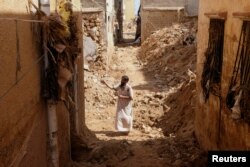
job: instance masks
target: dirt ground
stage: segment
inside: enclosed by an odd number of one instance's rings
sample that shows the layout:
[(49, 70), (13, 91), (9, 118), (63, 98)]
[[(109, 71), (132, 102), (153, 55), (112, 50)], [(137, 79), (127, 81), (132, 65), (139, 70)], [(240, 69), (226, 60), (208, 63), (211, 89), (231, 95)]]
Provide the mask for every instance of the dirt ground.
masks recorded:
[[(94, 66), (90, 66), (90, 70), (85, 71), (85, 96), (86, 124), (90, 131), (93, 135), (89, 135), (86, 145), (79, 149), (74, 154), (74, 160), (77, 162), (72, 166), (111, 167), (165, 167), (170, 166), (187, 167), (195, 166), (200, 167), (205, 166), (206, 160), (206, 154), (200, 149), (195, 137), (194, 130), (194, 117), (196, 93), (195, 88), (195, 63), (196, 49), (195, 44), (190, 45), (184, 44), (181, 49), (179, 42), (177, 49), (169, 49), (165, 46), (164, 58), (151, 59), (148, 63), (143, 57), (141, 47), (129, 44), (121, 44), (115, 48), (115, 52), (110, 63), (109, 68), (97, 68)], [(132, 87), (134, 91), (133, 112), (134, 117), (133, 130), (129, 135), (120, 134), (114, 130), (114, 123), (116, 108), (116, 97), (113, 91), (108, 88), (102, 81), (112, 85), (119, 83), (122, 75), (127, 75), (131, 78), (129, 83)], [(177, 59), (173, 54), (177, 53), (181, 58)], [(144, 53), (146, 48), (142, 45)], [(162, 64), (166, 65), (163, 68)], [(151, 47), (151, 54), (153, 49)]]

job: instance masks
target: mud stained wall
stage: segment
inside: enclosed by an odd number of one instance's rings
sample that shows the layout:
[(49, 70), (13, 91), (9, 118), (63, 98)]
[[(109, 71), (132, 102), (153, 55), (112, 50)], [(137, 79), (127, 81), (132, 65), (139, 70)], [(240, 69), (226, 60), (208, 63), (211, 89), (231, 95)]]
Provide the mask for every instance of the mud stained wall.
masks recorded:
[[(40, 96), (40, 67), (38, 61), (40, 55), (37, 51), (36, 47), (36, 43), (33, 37), (30, 23), (21, 21), (5, 20), (0, 19), (0, 83), (0, 166), (4, 167), (12, 165), (23, 166), (30, 166), (43, 167), (47, 166), (46, 131), (47, 122), (46, 121), (46, 112), (43, 101)], [(12, 18), (31, 19), (27, 11), (27, 1), (8, 0), (8, 1), (3, 0), (0, 4), (0, 18)], [(20, 81), (16, 83), (16, 79), (20, 79)], [(19, 63), (20, 69), (16, 68)], [(19, 42), (16, 41), (18, 37)]]
[(58, 136), (59, 154), (59, 161), (60, 167), (67, 167), (68, 164), (70, 160), (70, 122), (69, 112), (66, 110), (64, 105), (63, 102), (59, 102), (57, 106), (57, 112), (58, 130)]
[[(27, 1), (9, 0), (2, 0), (0, 4), (0, 53), (0, 141), (0, 167), (12, 166), (29, 167), (44, 167), (49, 166), (48, 160), (49, 158), (49, 150), (47, 146), (47, 110), (44, 101), (41, 97), (41, 82), (40, 78), (41, 74), (40, 62), (41, 62), (39, 50), (36, 46), (36, 36), (33, 35), (31, 23), (22, 21), (4, 20), (2, 19), (7, 18), (32, 19), (28, 11), (28, 5)], [(69, 113), (63, 104), (59, 103), (57, 107), (58, 123), (59, 148), (60, 156), (60, 166), (66, 166), (70, 159)], [(79, 131), (85, 125), (84, 118), (84, 106), (83, 75), (82, 52), (78, 62), (78, 99)], [(74, 5), (79, 6), (79, 8), (75, 9), (76, 14), (80, 14), (80, 1), (74, 0)], [(79, 34), (79, 41), (81, 47), (82, 45), (82, 38)], [(81, 16), (79, 20), (78, 26), (81, 27)], [(20, 68), (16, 65), (20, 64)]]
[(184, 14), (182, 9), (179, 13), (177, 10), (169, 10), (167, 9), (159, 10), (156, 8), (148, 9), (142, 8), (141, 15), (142, 21), (141, 26), (141, 36), (142, 42), (152, 33), (155, 31), (156, 31), (165, 27), (170, 26), (175, 22), (176, 22), (180, 21), (183, 17)]
[[(79, 44), (79, 49), (82, 51), (79, 53), (79, 57), (77, 60), (77, 112), (78, 118), (75, 117), (75, 114), (69, 112), (66, 108), (63, 102), (59, 102), (57, 105), (57, 111), (58, 129), (58, 133), (59, 155), (59, 166), (62, 167), (67, 167), (70, 161), (71, 157), (71, 146), (70, 135), (71, 131), (74, 131), (74, 133), (80, 134), (83, 130), (85, 127), (85, 123), (84, 102), (84, 91), (83, 86), (84, 88), (83, 80), (84, 82), (83, 76), (84, 74), (82, 68), (83, 70), (83, 49), (82, 20), (81, 1), (79, 0), (72, 0), (73, 6), (73, 15), (78, 17), (77, 25), (79, 30), (78, 34)], [(55, 1), (50, 1), (50, 9), (52, 14), (55, 10), (56, 2), (58, 3), (61, 1), (57, 1), (53, 0)], [(74, 125), (70, 124), (70, 115), (71, 113), (74, 120), (75, 118), (76, 125)]]
[[(231, 111), (226, 106), (225, 102), (236, 57), (238, 45), (242, 24), (242, 20), (238, 18), (233, 17), (233, 12), (246, 12), (250, 10), (250, 1), (244, 0), (232, 0), (229, 4), (227, 0), (216, 1), (218, 0), (212, 0), (208, 1), (200, 1), (199, 11), (198, 32), (198, 45), (197, 80), (197, 89), (199, 93), (198, 105), (196, 113), (196, 119), (195, 123), (196, 129), (196, 134), (202, 147), (209, 150), (214, 149), (233, 150), (250, 150), (250, 125), (242, 120), (233, 120), (230, 116)], [(212, 12), (227, 12), (227, 18), (225, 21), (225, 33), (224, 40), (223, 61), (221, 87), (221, 101), (216, 97), (210, 94), (208, 102), (204, 103), (202, 96), (202, 90), (200, 85), (202, 70), (203, 72), (203, 63), (205, 58), (204, 54), (207, 48), (208, 44), (209, 17), (205, 16), (204, 13), (209, 13)], [(221, 111), (221, 117), (219, 116)]]

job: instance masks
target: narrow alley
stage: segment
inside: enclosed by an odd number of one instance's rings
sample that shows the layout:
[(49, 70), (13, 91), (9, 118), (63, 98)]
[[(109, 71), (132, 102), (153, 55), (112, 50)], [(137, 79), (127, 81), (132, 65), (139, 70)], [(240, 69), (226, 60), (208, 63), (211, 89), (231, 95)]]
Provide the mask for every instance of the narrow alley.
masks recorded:
[[(188, 45), (179, 44), (185, 40), (184, 36), (190, 36), (194, 34), (196, 24), (195, 20), (182, 25), (177, 24), (167, 30), (179, 33), (179, 37), (166, 38), (166, 36), (162, 36), (160, 40), (169, 40), (169, 43), (175, 42), (181, 49), (186, 48), (185, 52), (189, 51), (189, 55), (183, 55), (181, 59), (176, 59), (176, 54), (184, 51), (177, 48), (175, 52), (171, 49), (167, 52), (174, 54), (168, 58), (169, 63), (153, 68), (153, 63), (157, 63), (157, 58), (150, 63), (146, 64), (141, 52), (141, 47), (137, 45), (133, 43), (125, 43), (117, 45), (111, 61), (109, 70), (99, 70), (93, 66), (91, 70), (85, 70), (85, 86), (86, 124), (90, 131), (97, 136), (90, 139), (90, 152), (85, 154), (81, 157), (77, 157), (78, 162), (82, 160), (82, 166), (149, 166), (178, 166), (182, 165), (189, 166), (203, 166), (206, 162), (206, 154), (200, 149), (198, 144), (194, 135), (194, 99), (196, 95), (195, 90), (195, 75), (191, 70), (195, 70), (195, 47), (193, 42)], [(129, 84), (133, 87), (135, 96), (133, 102), (133, 111), (134, 119), (133, 124), (134, 130), (128, 135), (126, 135), (115, 132), (115, 128), (116, 97), (113, 91), (104, 84), (113, 85), (119, 83), (122, 75), (127, 75), (131, 78)], [(189, 32), (182, 34), (182, 30), (190, 26)], [(153, 36), (148, 40), (156, 40), (157, 36)], [(178, 66), (182, 66), (182, 72), (178, 71)], [(164, 68), (163, 73), (159, 73), (160, 68)], [(171, 81), (170, 85), (166, 84), (166, 80)], [(160, 35), (164, 29), (155, 34)], [(174, 47), (170, 43), (169, 47)], [(152, 51), (151, 47), (147, 49)], [(169, 75), (171, 78), (165, 77)], [(149, 47), (143, 45), (142, 47)]]
[(216, 167), (250, 167), (250, 161), (250, 41), (250, 0), (213, 0), (207, 1), (203, 0), (21, 0), (0, 0), (0, 150), (0, 167)]

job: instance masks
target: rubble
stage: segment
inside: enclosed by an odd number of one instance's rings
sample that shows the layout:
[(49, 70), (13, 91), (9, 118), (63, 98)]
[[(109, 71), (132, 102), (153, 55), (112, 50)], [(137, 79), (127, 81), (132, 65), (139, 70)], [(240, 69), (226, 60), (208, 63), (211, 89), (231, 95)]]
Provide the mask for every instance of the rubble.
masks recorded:
[[(196, 94), (194, 81), (196, 77), (195, 71), (196, 57), (196, 45), (195, 41), (196, 21), (192, 21), (166, 28), (157, 32), (148, 38), (141, 48), (117, 48), (112, 60), (112, 65), (108, 74), (100, 70), (93, 69), (89, 71), (85, 71), (85, 84), (87, 84), (85, 91), (86, 101), (85, 100), (87, 124), (97, 131), (98, 138), (104, 141), (98, 144), (88, 154), (88, 159), (83, 162), (85, 166), (118, 166), (138, 165), (136, 159), (139, 159), (145, 165), (154, 162), (159, 162), (155, 166), (203, 166), (206, 159), (201, 151), (194, 135), (194, 107)], [(110, 132), (114, 130), (113, 124), (115, 113), (116, 96), (114, 96), (114, 92), (105, 85), (113, 85), (120, 81), (120, 76), (127, 72), (137, 80), (137, 74), (143, 72), (146, 79), (141, 81), (135, 80), (130, 82), (138, 82), (144, 86), (138, 87), (134, 87), (134, 98), (133, 102), (134, 118), (133, 126), (134, 131), (131, 135), (123, 137)], [(139, 58), (145, 65), (136, 67), (136, 72), (130, 68), (137, 66), (137, 58), (124, 55), (131, 54), (136, 54), (140, 50)], [(124, 148), (124, 152), (120, 150), (121, 138), (131, 142)], [(147, 163), (141, 156), (146, 154), (146, 149), (153, 153)], [(119, 158), (118, 154), (123, 156), (125, 158)]]
[(192, 20), (184, 23), (175, 24), (171, 27), (167, 27), (156, 32), (146, 39), (146, 40), (142, 45), (140, 50), (139, 59), (143, 62), (145, 67), (149, 73), (154, 74), (156, 79), (159, 79), (160, 76), (169, 86), (173, 86), (182, 82), (189, 79), (187, 74), (189, 70), (195, 73), (196, 55), (196, 42), (197, 22), (196, 20)]
[(96, 52), (96, 57), (100, 57), (102, 58), (100, 60), (104, 62), (104, 59), (102, 57), (103, 56), (102, 54), (104, 50), (104, 45), (102, 28), (103, 24), (100, 18), (99, 14), (85, 14), (83, 17), (83, 33), (85, 37), (89, 37), (95, 42), (97, 47)]

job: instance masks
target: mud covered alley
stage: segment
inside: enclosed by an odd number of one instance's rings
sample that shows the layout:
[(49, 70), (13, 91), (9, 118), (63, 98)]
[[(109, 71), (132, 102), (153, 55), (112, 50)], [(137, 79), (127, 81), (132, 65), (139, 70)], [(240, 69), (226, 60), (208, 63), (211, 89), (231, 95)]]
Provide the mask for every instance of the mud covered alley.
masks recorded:
[(246, 0), (219, 1), (187, 0), (22, 0), (0, 0), (0, 157), (0, 167), (201, 167), (226, 165), (248, 166), (250, 162), (250, 77), (249, 72), (250, 68), (250, 13), (250, 3)]

